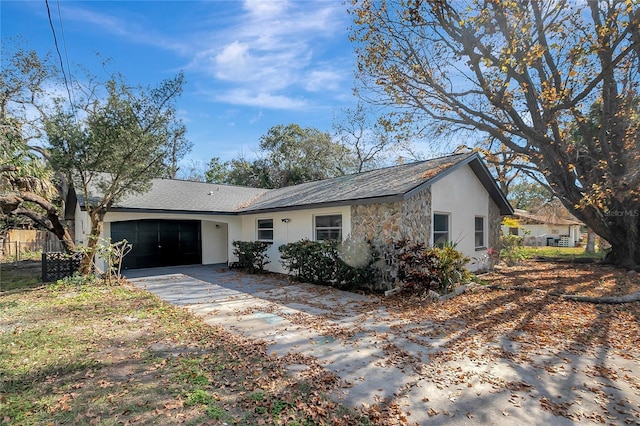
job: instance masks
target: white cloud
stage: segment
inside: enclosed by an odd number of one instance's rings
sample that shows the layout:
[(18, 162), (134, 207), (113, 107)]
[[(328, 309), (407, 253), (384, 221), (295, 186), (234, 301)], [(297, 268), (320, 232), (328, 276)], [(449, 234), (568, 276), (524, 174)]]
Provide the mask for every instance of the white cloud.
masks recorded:
[(347, 18), (344, 7), (335, 2), (287, 2), (248, 0), (243, 3), (244, 13), (229, 27), (211, 34), (208, 40), (217, 42), (213, 46), (208, 45), (194, 55), (189, 67), (213, 77), (212, 86), (224, 81), (229, 88), (219, 99), (238, 104), (271, 108), (294, 108), (307, 103), (291, 97), (291, 93), (299, 93), (327, 91), (341, 92), (341, 86), (346, 80), (337, 69), (317, 64), (321, 61), (320, 54), (325, 49), (324, 44), (332, 41), (337, 34), (343, 34), (347, 25)]
[(251, 65), (252, 59), (248, 51), (250, 49), (246, 43), (235, 41), (223, 48), (223, 50), (214, 57), (214, 65), (217, 77), (226, 80), (234, 80), (243, 75), (242, 79), (247, 78), (246, 71)]
[(341, 86), (351, 81), (343, 76), (351, 71), (325, 65), (328, 46), (336, 41), (336, 37), (344, 37), (349, 20), (342, 2), (326, 1), (279, 1), (245, 0), (239, 8), (234, 2), (228, 6), (217, 2), (203, 2), (198, 11), (210, 10), (209, 17), (204, 13), (197, 17), (189, 31), (173, 28), (153, 28), (152, 23), (143, 16), (123, 16), (93, 11), (88, 7), (65, 3), (68, 19), (86, 22), (104, 31), (143, 45), (158, 47), (177, 54), (186, 59), (185, 70), (205, 77), (205, 81), (196, 83), (201, 93), (223, 92), (215, 98), (237, 105), (259, 106), (267, 108), (292, 108), (307, 104), (297, 99), (306, 97), (305, 93), (334, 92), (336, 97), (351, 89)]
[(289, 1), (275, 1), (253, 0), (245, 0), (243, 3), (243, 8), (248, 11), (249, 14), (258, 18), (259, 19), (263, 19), (274, 16), (278, 16), (287, 10)]
[(290, 110), (302, 108), (306, 106), (305, 100), (300, 100), (281, 95), (277, 95), (266, 92), (255, 92), (251, 90), (239, 88), (227, 91), (216, 96), (216, 100), (232, 104), (250, 106), (273, 109), (279, 109)]
[(307, 76), (305, 84), (305, 89), (311, 92), (316, 92), (326, 90), (336, 91), (340, 88), (340, 84), (344, 81), (344, 76), (336, 70), (313, 70)]
[(107, 13), (98, 12), (78, 6), (73, 3), (63, 2), (64, 12), (64, 17), (73, 21), (78, 21), (89, 24), (93, 27), (102, 29), (107, 33), (113, 34), (129, 40), (136, 43), (153, 46), (179, 53), (184, 53), (190, 50), (189, 43), (166, 35), (161, 29), (157, 30), (150, 28), (150, 23), (145, 24), (138, 20), (117, 17)]

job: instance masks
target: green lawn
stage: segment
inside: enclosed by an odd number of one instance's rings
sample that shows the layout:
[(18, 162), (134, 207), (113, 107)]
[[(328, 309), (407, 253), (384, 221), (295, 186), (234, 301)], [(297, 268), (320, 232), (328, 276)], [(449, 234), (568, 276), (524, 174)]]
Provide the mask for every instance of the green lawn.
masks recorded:
[(573, 258), (582, 258), (603, 259), (603, 252), (587, 253), (586, 252), (584, 247), (552, 247), (546, 246), (544, 247), (524, 247), (523, 250), (527, 257), (541, 257), (564, 258), (570, 259)]
[(27, 261), (23, 261), (0, 263), (0, 292), (17, 289), (21, 289), (42, 286), (41, 273), (41, 262)]
[[(101, 282), (76, 279), (44, 286), (39, 281), (37, 268), (10, 269), (5, 263), (2, 267), (2, 289), (0, 293), (0, 423), (10, 425), (85, 424), (115, 425), (120, 424), (204, 424), (253, 425), (257, 424), (308, 425), (324, 424), (345, 425), (372, 424), (369, 419), (325, 397), (339, 386), (336, 376), (325, 370), (313, 360), (298, 356), (293, 360), (268, 355), (265, 343), (251, 341), (204, 323), (186, 310), (166, 304), (154, 296), (123, 283), (109, 286)], [(290, 363), (307, 365), (296, 376), (286, 373)]]

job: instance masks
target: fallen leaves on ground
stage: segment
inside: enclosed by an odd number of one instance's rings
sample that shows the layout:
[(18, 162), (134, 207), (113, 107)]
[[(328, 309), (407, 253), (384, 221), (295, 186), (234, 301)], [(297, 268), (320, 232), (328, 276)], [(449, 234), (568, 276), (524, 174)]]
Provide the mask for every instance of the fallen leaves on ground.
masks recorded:
[[(274, 276), (257, 277), (256, 282), (274, 290), (264, 293), (265, 304), (236, 312), (237, 316), (266, 311), (283, 317), (293, 324), (336, 339), (337, 343), (356, 348), (365, 334), (379, 352), (379, 367), (407, 370), (416, 380), (362, 405), (360, 415), (326, 397), (353, 387), (310, 356), (294, 352), (279, 357), (268, 353), (268, 342), (251, 340), (218, 327), (209, 327), (184, 309), (170, 306), (129, 287), (46, 289), (0, 297), (7, 314), (0, 323), (0, 339), (10, 359), (0, 364), (3, 389), (3, 405), (16, 408), (23, 402), (11, 398), (17, 394), (34, 403), (23, 408), (31, 417), (43, 413), (63, 423), (96, 423), (108, 418), (123, 424), (138, 424), (161, 418), (165, 424), (289, 424), (300, 423), (346, 425), (362, 422), (383, 425), (409, 425), (418, 412), (430, 417), (455, 415), (455, 405), (470, 395), (505, 395), (504, 417), (534, 405), (546, 412), (578, 421), (640, 423), (639, 401), (620, 396), (615, 389), (623, 384), (640, 393), (640, 381), (637, 368), (626, 369), (606, 361), (609, 354), (636, 364), (640, 356), (640, 303), (597, 305), (559, 299), (554, 292), (596, 297), (624, 295), (640, 289), (638, 277), (609, 266), (530, 262), (484, 275), (481, 280), (502, 288), (494, 290), (479, 286), (452, 299), (435, 302), (419, 295), (386, 297), (365, 296), (340, 304), (340, 292), (330, 288), (302, 285), (304, 290), (289, 295), (290, 286), (299, 285), (288, 281), (273, 286)], [(550, 375), (560, 381), (568, 377), (586, 377), (584, 381), (572, 382), (563, 396), (536, 387), (535, 380), (506, 378), (488, 369), (492, 362), (506, 362), (534, 375)], [(419, 407), (401, 403), (417, 386), (432, 384), (433, 393), (419, 396)], [(47, 336), (60, 338), (61, 344), (26, 357)], [(603, 361), (587, 365), (574, 362), (586, 354)], [(4, 422), (18, 424), (28, 421), (1, 413)], [(466, 409), (457, 414), (473, 421), (481, 417)]]
[[(462, 386), (473, 392), (476, 385), (488, 385), (496, 392), (511, 392), (509, 401), (515, 410), (523, 407), (526, 399), (538, 394), (534, 386), (524, 381), (507, 380), (482, 370), (460, 367), (466, 363), (480, 367), (497, 360), (506, 360), (540, 372), (561, 377), (578, 372), (614, 383), (623, 380), (637, 390), (640, 384), (637, 370), (632, 375), (615, 367), (602, 365), (576, 367), (568, 356), (607, 353), (631, 360), (640, 358), (640, 304), (600, 305), (566, 300), (556, 297), (558, 293), (595, 297), (624, 295), (640, 290), (638, 276), (610, 266), (600, 265), (539, 262), (528, 263), (483, 275), (482, 280), (501, 289), (489, 289), (482, 285), (449, 300), (435, 302), (423, 296), (401, 294), (393, 297), (374, 299), (335, 310), (335, 304), (321, 302), (337, 295), (334, 290), (320, 287), (301, 297), (274, 297), (271, 312), (283, 316), (292, 322), (340, 340), (345, 344), (354, 344), (354, 331), (368, 333), (376, 338), (383, 357), (375, 364), (379, 367), (393, 366), (404, 369), (408, 367), (421, 378), (432, 382), (441, 390)], [(603, 404), (598, 412), (581, 412), (579, 403), (558, 399), (555, 395), (537, 396), (543, 410), (578, 421), (606, 416), (611, 407)], [(379, 424), (407, 424), (395, 397), (363, 408)], [(310, 305), (316, 311), (324, 309), (330, 314), (282, 314), (282, 303), (299, 306)], [(582, 385), (571, 390), (577, 395), (591, 393), (597, 396), (602, 391), (600, 386)], [(423, 348), (428, 357), (427, 362), (404, 348), (406, 341)], [(388, 324), (388, 333), (372, 332), (368, 324)], [(639, 406), (621, 411), (630, 418), (640, 419)], [(429, 416), (443, 415), (448, 411), (426, 405)], [(345, 330), (338, 324), (348, 318), (359, 327)], [(411, 386), (396, 391), (399, 397), (407, 393)], [(380, 315), (382, 306), (386, 315)]]

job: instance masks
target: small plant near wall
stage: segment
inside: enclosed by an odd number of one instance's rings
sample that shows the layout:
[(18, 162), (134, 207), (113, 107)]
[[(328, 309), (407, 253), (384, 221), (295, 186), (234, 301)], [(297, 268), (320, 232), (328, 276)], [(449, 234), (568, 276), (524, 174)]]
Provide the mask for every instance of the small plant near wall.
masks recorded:
[(233, 254), (238, 257), (238, 261), (232, 264), (232, 267), (238, 268), (250, 273), (260, 273), (265, 272), (265, 265), (269, 264), (270, 262), (266, 253), (267, 249), (270, 247), (271, 243), (262, 241), (233, 241), (234, 250)]
[(401, 287), (408, 290), (417, 291), (426, 291), (433, 290), (442, 293), (449, 293), (457, 286), (469, 282), (473, 275), (465, 266), (470, 259), (457, 250), (454, 243), (446, 244), (442, 247), (430, 247), (421, 242), (415, 242), (404, 239), (394, 242), (395, 251), (394, 256), (398, 270), (397, 277)]
[[(121, 273), (121, 267), (123, 258), (132, 250), (133, 246), (125, 239), (112, 243), (110, 238), (103, 239), (101, 237), (95, 247), (95, 256), (92, 262), (91, 271), (100, 271), (96, 261), (99, 259), (105, 260), (106, 268), (101, 277), (108, 284), (116, 283), (122, 278)], [(77, 251), (86, 255), (87, 251), (87, 247), (79, 247)]]
[(501, 238), (501, 243), (500, 258), (509, 266), (517, 265), (526, 260), (529, 256), (523, 244), (524, 239), (522, 236), (512, 235), (503, 235)]
[(405, 289), (418, 291), (423, 290), (427, 291), (436, 288), (438, 283), (437, 278), (434, 272), (437, 266), (437, 259), (435, 253), (431, 252), (426, 244), (419, 242), (413, 242), (406, 239), (402, 239), (393, 243), (395, 250), (393, 256), (397, 265), (397, 278), (401, 286)]
[(467, 283), (472, 279), (472, 273), (464, 266), (471, 260), (456, 249), (453, 244), (446, 244), (442, 247), (435, 247), (428, 250), (433, 254), (437, 260), (434, 272), (438, 286), (438, 290), (442, 293), (448, 293), (454, 290), (459, 285)]

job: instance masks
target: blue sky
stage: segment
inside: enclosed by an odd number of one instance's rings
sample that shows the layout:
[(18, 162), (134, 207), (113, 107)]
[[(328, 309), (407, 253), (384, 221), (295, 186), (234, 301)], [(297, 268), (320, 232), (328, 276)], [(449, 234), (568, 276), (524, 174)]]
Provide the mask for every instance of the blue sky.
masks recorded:
[[(195, 144), (188, 160), (206, 162), (213, 156), (226, 160), (242, 155), (251, 159), (261, 137), (274, 125), (294, 123), (331, 132), (334, 114), (339, 114), (341, 108), (354, 106), (355, 99), (352, 95), (355, 55), (348, 37), (351, 22), (344, 3), (338, 0), (310, 0), (288, 1), (262, 0), (230, 1), (48, 1), (62, 56), (72, 64), (80, 64), (97, 75), (106, 77), (101, 61), (110, 58), (107, 71), (122, 73), (130, 84), (154, 85), (183, 71), (187, 82), (184, 93), (178, 103), (180, 114), (188, 129), (187, 137)], [(45, 1), (2, 1), (0, 5), (2, 38), (21, 35), (23, 47), (40, 53), (55, 52)]]

